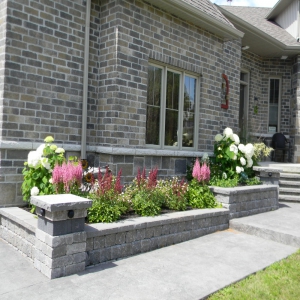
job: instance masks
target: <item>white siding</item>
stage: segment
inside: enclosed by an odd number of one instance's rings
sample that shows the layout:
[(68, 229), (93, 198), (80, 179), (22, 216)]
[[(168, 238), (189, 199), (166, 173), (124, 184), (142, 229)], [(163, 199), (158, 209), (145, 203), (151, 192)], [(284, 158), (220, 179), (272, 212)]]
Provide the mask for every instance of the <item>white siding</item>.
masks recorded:
[(288, 32), (295, 38), (299, 37), (298, 36), (298, 21), (299, 7), (298, 0), (294, 0), (275, 20), (278, 24)]

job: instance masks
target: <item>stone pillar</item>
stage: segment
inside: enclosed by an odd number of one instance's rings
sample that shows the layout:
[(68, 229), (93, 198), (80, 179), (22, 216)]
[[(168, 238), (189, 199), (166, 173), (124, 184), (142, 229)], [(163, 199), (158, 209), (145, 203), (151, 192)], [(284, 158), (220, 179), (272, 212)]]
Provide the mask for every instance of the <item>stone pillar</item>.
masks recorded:
[(86, 253), (86, 233), (84, 230), (85, 222), (85, 218), (87, 214), (87, 208), (92, 206), (92, 201), (87, 199), (70, 194), (35, 196), (31, 197), (31, 204), (35, 205), (38, 216), (38, 227), (36, 231), (36, 254), (34, 260), (34, 266), (41, 272), (51, 279), (65, 276), (80, 272), (85, 269)]
[(272, 184), (279, 185), (280, 176), (280, 172), (283, 170), (271, 168), (265, 167), (258, 167), (256, 166), (252, 168), (254, 170), (256, 174), (264, 184)]

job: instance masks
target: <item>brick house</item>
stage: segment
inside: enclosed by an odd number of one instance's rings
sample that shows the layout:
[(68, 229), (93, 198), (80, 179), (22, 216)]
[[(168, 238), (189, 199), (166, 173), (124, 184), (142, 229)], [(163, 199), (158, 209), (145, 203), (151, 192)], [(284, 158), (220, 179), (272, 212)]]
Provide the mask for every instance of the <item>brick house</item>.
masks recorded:
[[(214, 136), (228, 126), (241, 133), (252, 130), (254, 134), (270, 136), (275, 126), (294, 141), (294, 162), (300, 161), (299, 104), (297, 108), (298, 72), (298, 55), (300, 48), (295, 37), (276, 18), (290, 9), (286, 4), (298, 1), (281, 1), (272, 9), (261, 9), (261, 14), (247, 20), (245, 16), (253, 10), (242, 11), (234, 7), (217, 7), (208, 0), (85, 0), (3, 0), (0, 4), (0, 85), (1, 89), (0, 116), (1, 129), (0, 138), (1, 163), (0, 168), (0, 206), (13, 206), (23, 204), (20, 188), (22, 181), (21, 172), (29, 151), (37, 148), (46, 136), (53, 135), (56, 143), (66, 149), (68, 155), (73, 154), (89, 160), (90, 164), (96, 166), (109, 164), (115, 174), (121, 167), (124, 181), (130, 181), (136, 174), (138, 167), (148, 169), (158, 166), (160, 176), (184, 175), (191, 158), (202, 156), (204, 152), (212, 152)], [(278, 123), (269, 125), (269, 100), (270, 85), (281, 100), (277, 103)]]

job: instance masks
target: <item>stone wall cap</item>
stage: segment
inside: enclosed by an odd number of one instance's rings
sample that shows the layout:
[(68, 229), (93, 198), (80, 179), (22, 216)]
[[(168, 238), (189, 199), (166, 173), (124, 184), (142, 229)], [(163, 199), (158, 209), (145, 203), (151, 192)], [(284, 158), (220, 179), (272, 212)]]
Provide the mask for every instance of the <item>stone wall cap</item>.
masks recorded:
[(32, 196), (30, 201), (31, 203), (32, 204), (36, 206), (44, 209), (51, 212), (57, 211), (61, 211), (75, 209), (79, 209), (88, 208), (92, 206), (92, 200), (90, 200), (75, 195), (69, 194), (57, 194), (55, 195), (33, 196)]
[(260, 167), (256, 166), (252, 168), (254, 169), (252, 170), (257, 171), (266, 172), (279, 173), (283, 171), (282, 169), (273, 168), (269, 167)]

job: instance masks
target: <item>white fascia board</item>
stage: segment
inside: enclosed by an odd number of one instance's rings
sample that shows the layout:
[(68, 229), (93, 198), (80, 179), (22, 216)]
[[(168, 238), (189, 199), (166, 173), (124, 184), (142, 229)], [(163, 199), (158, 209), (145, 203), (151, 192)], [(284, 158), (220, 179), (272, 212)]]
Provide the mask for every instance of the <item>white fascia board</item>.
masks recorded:
[(234, 40), (242, 38), (244, 35), (244, 33), (231, 26), (226, 24), (207, 14), (199, 10), (193, 6), (180, 0), (159, 0), (161, 1), (153, 0), (147, 0), (147, 2), (159, 8), (161, 8), (175, 15), (215, 34), (218, 36), (227, 40)]

